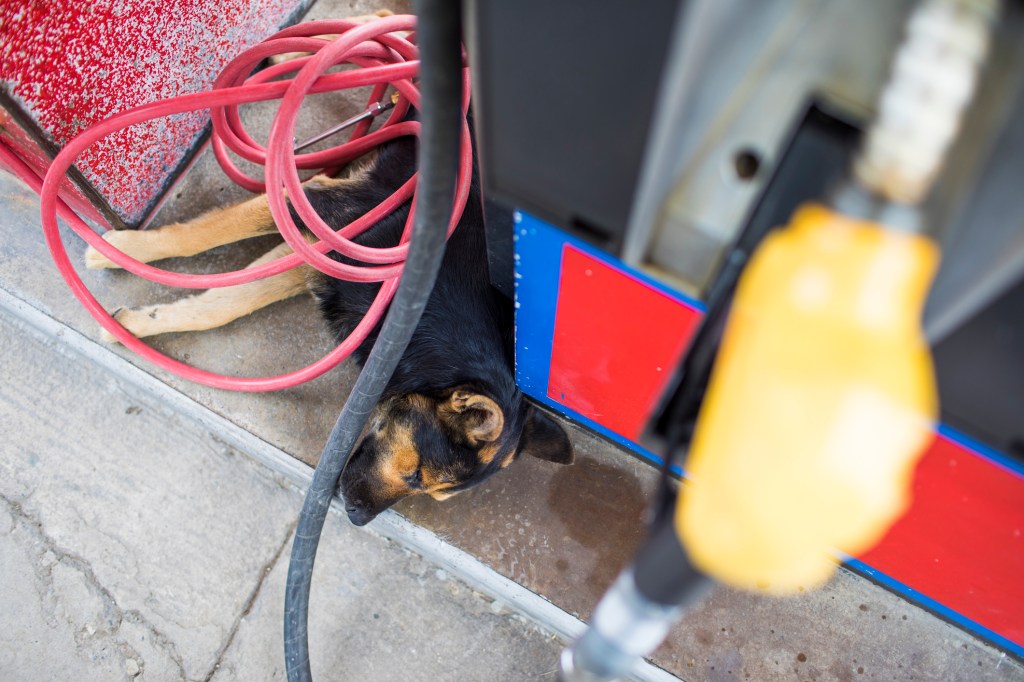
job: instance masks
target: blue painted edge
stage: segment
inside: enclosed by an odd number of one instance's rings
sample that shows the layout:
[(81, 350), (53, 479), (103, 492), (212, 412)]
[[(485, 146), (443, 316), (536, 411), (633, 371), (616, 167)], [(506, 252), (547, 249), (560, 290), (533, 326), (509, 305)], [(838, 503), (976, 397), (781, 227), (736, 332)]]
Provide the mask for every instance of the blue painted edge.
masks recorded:
[(981, 637), (1018, 658), (1024, 658), (1024, 647), (981, 625), (922, 593), (859, 560), (843, 555), (842, 559), (845, 566), (896, 593), (903, 598), (924, 608), (968, 631)]
[[(562, 239), (553, 229), (529, 215), (516, 211), (514, 215), (515, 361), (516, 382), (524, 393), (536, 399), (546, 394), (549, 378), (557, 303), (557, 295), (560, 290)], [(522, 310), (529, 311), (526, 315), (521, 314)]]
[[(556, 293), (560, 291), (562, 255), (566, 244), (570, 244), (616, 269), (627, 273), (703, 314), (705, 308), (701, 302), (670, 290), (645, 275), (630, 270), (622, 264), (591, 246), (556, 229), (527, 213), (516, 211), (514, 215), (515, 231), (515, 346), (516, 381), (522, 391), (536, 401), (566, 416), (607, 439), (661, 465), (664, 459), (635, 441), (624, 437), (547, 396), (557, 304)], [(683, 475), (678, 466), (672, 468), (677, 475)], [(519, 311), (529, 311), (525, 316)]]
[(517, 212), (517, 223), (521, 223), (528, 230), (527, 236), (532, 239), (535, 235), (549, 244), (557, 244), (559, 248), (558, 252), (560, 261), (561, 248), (568, 244), (594, 258), (671, 298), (702, 314), (706, 313), (706, 305), (701, 301), (676, 290), (645, 273), (630, 266), (611, 255), (578, 238), (556, 228), (525, 212)]
[(974, 452), (980, 456), (991, 461), (1019, 477), (1024, 477), (1024, 464), (1017, 461), (986, 445), (965, 435), (952, 427), (940, 423), (937, 430), (939, 434), (965, 448)]

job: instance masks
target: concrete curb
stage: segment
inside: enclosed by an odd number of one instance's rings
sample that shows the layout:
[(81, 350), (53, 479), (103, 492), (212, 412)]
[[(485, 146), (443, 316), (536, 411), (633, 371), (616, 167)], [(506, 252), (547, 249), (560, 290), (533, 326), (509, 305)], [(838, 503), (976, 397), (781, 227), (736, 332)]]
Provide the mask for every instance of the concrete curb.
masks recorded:
[[(152, 375), (128, 362), (109, 349), (41, 311), (5, 289), (0, 288), (0, 308), (46, 338), (60, 341), (62, 345), (106, 370), (181, 414), (199, 423), (212, 434), (282, 477), (300, 490), (306, 490), (312, 478), (312, 468), (181, 393)], [(366, 528), (435, 563), (478, 592), (504, 605), (567, 641), (580, 636), (586, 627), (584, 622), (538, 595), (501, 575), (471, 555), (446, 542), (430, 531), (389, 510), (381, 515)], [(678, 682), (679, 678), (645, 661), (634, 669), (633, 678), (641, 682)], [(336, 497), (332, 501), (332, 510), (344, 517), (343, 501)]]

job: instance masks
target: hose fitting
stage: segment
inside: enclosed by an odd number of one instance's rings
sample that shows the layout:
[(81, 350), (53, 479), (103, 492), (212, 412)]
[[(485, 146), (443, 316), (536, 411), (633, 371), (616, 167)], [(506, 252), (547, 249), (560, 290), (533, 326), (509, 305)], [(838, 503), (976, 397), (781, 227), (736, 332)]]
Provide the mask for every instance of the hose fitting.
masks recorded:
[(908, 22), (906, 37), (896, 53), (890, 78), (880, 97), (877, 115), (867, 132), (864, 146), (854, 165), (854, 176), (863, 186), (884, 199), (903, 204), (919, 204), (926, 196), (959, 129), (963, 112), (971, 101), (990, 42), (990, 29), (998, 10), (998, 0), (925, 0), (915, 10)]

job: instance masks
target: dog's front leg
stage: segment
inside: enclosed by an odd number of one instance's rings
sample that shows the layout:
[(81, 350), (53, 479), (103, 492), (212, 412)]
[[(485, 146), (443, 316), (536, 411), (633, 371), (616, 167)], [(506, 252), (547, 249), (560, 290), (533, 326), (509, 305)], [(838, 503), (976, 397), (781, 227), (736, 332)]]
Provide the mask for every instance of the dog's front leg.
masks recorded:
[[(104, 239), (126, 254), (142, 262), (148, 262), (175, 257), (187, 257), (226, 244), (257, 236), (274, 233), (276, 229), (265, 194), (231, 207), (212, 211), (188, 222), (172, 224), (154, 230), (129, 230), (109, 231), (103, 235)], [(91, 269), (116, 268), (120, 267), (91, 246), (85, 251), (85, 265)]]
[[(273, 303), (294, 296), (307, 290), (307, 281), (314, 271), (310, 266), (304, 265), (271, 277), (245, 284), (213, 289), (169, 303), (120, 310), (114, 313), (114, 318), (136, 336), (143, 337), (170, 332), (197, 331), (219, 327)], [(290, 254), (293, 250), (286, 244), (281, 244), (248, 266), (250, 268)], [(104, 340), (111, 342), (117, 341), (108, 331), (102, 330)]]

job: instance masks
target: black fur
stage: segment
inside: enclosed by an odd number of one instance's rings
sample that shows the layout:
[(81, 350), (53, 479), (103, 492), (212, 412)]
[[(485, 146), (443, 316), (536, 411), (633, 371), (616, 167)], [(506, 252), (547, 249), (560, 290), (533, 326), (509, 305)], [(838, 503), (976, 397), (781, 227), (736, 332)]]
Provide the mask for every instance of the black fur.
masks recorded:
[[(517, 391), (511, 375), (513, 360), (512, 303), (489, 286), (483, 212), (479, 185), (475, 172), (472, 187), (460, 224), (448, 242), (436, 284), (407, 351), (388, 386), (387, 395), (428, 391), (439, 386), (451, 386), (486, 379), (498, 396), (511, 398)], [(410, 177), (415, 167), (415, 143), (404, 137), (382, 147), (364, 182), (337, 190), (307, 192), (313, 207), (331, 226), (343, 226), (383, 201)], [(322, 313), (338, 339), (346, 337), (364, 316), (380, 286), (325, 278), (315, 288)], [(397, 245), (409, 211), (408, 203), (356, 239), (361, 244), (377, 247)], [(354, 354), (359, 363), (364, 363), (380, 329), (375, 329)], [(337, 260), (347, 260), (331, 254)]]
[[(412, 393), (443, 401), (457, 388), (488, 396), (500, 406), (505, 419), (497, 456), (486, 462), (479, 461), (477, 449), (461, 441), (456, 429), (413, 425), (420, 463), (448, 473), (459, 484), (449, 490), (453, 493), (479, 483), (500, 469), (503, 463), (519, 454), (521, 437), (528, 422), (546, 423), (529, 431), (551, 435), (538, 449), (560, 454), (543, 458), (566, 463), (572, 460), (570, 443), (561, 428), (529, 406), (514, 380), (513, 304), (489, 284), (482, 197), (475, 167), (471, 191), (457, 229), (449, 240), (436, 284), (410, 343), (386, 389), (382, 402)], [(308, 187), (306, 193), (314, 209), (332, 228), (342, 227), (383, 201), (409, 178), (416, 168), (416, 144), (411, 138), (401, 138), (381, 146), (374, 163), (356, 182), (340, 187)], [(325, 319), (338, 339), (346, 337), (362, 319), (381, 285), (357, 283), (322, 277), (312, 287)], [(373, 501), (373, 445), (364, 442), (351, 459), (341, 482), (352, 522), (362, 525), (396, 500)], [(408, 203), (357, 238), (358, 243), (376, 247), (394, 246), (399, 241), (409, 210)], [(379, 331), (379, 325), (353, 355), (357, 361), (364, 364)], [(402, 413), (401, 419), (416, 421), (415, 415)]]

